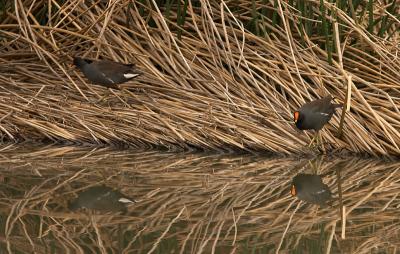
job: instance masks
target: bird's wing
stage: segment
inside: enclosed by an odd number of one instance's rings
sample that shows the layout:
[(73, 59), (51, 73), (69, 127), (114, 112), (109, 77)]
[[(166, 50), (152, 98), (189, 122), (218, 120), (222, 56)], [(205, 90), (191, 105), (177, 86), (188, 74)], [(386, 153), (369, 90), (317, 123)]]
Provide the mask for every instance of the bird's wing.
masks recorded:
[(97, 62), (96, 66), (99, 71), (103, 73), (108, 77), (112, 76), (116, 74), (122, 74), (120, 75), (135, 73), (134, 66), (136, 65), (132, 64), (126, 64), (118, 63), (110, 61), (100, 61), (102, 62)]
[(331, 102), (332, 98), (330, 95), (323, 98), (316, 100), (310, 102), (306, 104), (301, 108), (311, 113), (312, 112), (313, 113), (324, 114), (328, 116), (333, 112), (333, 107), (331, 106)]

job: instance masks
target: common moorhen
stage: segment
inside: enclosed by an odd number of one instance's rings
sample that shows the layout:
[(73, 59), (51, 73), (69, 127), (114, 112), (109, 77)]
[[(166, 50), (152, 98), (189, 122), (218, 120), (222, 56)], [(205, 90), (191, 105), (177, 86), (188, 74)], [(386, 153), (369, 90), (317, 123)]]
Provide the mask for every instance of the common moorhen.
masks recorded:
[(312, 174), (297, 174), (293, 179), (291, 189), (291, 196), (297, 196), (298, 199), (305, 201), (312, 204), (316, 204), (322, 206), (324, 206), (327, 201), (331, 199), (331, 192), (328, 186), (323, 183), (321, 176)]
[(107, 60), (91, 60), (85, 59), (78, 57), (74, 57), (73, 63), (80, 69), (88, 80), (95, 84), (102, 85), (109, 88), (114, 88), (118, 89), (117, 85), (125, 82), (140, 75), (142, 73), (136, 69), (134, 64), (124, 64)]
[(118, 191), (106, 186), (95, 186), (87, 189), (79, 193), (77, 198), (72, 201), (69, 205), (69, 209), (74, 210), (78, 209), (83, 208), (105, 212), (113, 212), (124, 211), (128, 208), (126, 206), (129, 204), (136, 203)]
[(332, 117), (334, 113), (336, 108), (342, 107), (342, 104), (331, 103), (333, 97), (329, 95), (323, 98), (315, 100), (304, 104), (298, 110), (294, 112), (294, 121), (297, 128), (301, 130), (309, 130), (313, 129), (317, 132), (316, 136), (313, 138), (310, 144), (313, 142), (318, 133), (323, 127)]

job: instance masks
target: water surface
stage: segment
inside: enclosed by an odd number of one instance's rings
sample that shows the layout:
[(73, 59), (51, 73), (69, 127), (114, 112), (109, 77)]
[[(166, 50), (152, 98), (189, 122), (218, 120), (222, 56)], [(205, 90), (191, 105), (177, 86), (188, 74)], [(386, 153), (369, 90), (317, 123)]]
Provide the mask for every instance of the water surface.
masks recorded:
[[(400, 162), (391, 162), (373, 159), (320, 157), (310, 158), (287, 158), (248, 154), (244, 155), (201, 153), (173, 153), (154, 151), (120, 151), (108, 149), (91, 149), (68, 147), (41, 147), (11, 146), (2, 148), (0, 163), (0, 253), (68, 253), (290, 253), (394, 253), (400, 248), (400, 198)], [(324, 206), (307, 203), (290, 194), (293, 176), (304, 174), (319, 174), (332, 193), (332, 199)], [(82, 208), (72, 210), (70, 204), (84, 191), (97, 186), (105, 187), (135, 201), (121, 210), (114, 204), (105, 207), (101, 210)]]

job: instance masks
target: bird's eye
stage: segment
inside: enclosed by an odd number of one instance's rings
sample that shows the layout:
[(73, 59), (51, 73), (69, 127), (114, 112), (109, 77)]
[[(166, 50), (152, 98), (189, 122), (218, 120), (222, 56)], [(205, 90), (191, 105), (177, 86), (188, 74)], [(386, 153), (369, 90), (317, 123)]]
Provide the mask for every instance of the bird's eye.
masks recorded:
[(292, 191), (290, 191), (292, 196), (296, 196), (296, 189), (294, 185), (292, 185), (291, 190)]

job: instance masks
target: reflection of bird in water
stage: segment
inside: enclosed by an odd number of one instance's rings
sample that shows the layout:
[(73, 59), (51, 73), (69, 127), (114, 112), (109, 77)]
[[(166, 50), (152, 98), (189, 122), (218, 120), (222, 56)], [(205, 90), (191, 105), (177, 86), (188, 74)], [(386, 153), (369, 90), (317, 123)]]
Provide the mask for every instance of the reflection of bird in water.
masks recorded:
[(91, 60), (85, 59), (78, 57), (74, 57), (74, 65), (78, 67), (83, 73), (88, 80), (95, 84), (101, 85), (110, 88), (114, 88), (118, 89), (117, 85), (126, 82), (135, 77), (139, 76), (142, 73), (136, 69), (134, 64), (124, 64), (107, 60)]
[(106, 186), (96, 186), (87, 189), (79, 193), (77, 198), (69, 204), (69, 209), (76, 210), (80, 208), (84, 208), (106, 212), (113, 212), (126, 211), (128, 203), (129, 204), (135, 203), (133, 201), (118, 191)]
[(298, 199), (308, 202), (308, 203), (317, 204), (321, 206), (325, 205), (326, 202), (331, 199), (331, 192), (328, 186), (323, 183), (322, 179), (319, 175), (307, 174), (297, 174), (293, 179), (291, 189), (291, 196), (297, 196)]

